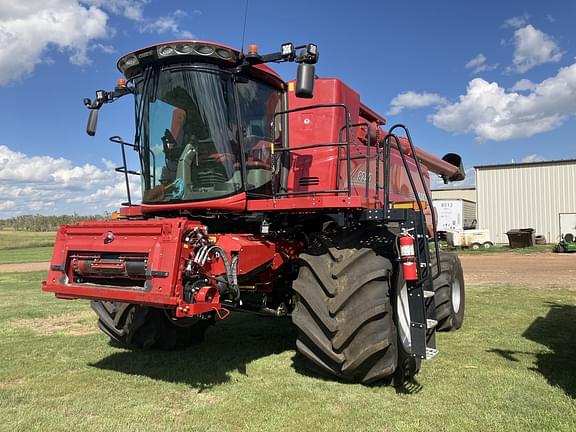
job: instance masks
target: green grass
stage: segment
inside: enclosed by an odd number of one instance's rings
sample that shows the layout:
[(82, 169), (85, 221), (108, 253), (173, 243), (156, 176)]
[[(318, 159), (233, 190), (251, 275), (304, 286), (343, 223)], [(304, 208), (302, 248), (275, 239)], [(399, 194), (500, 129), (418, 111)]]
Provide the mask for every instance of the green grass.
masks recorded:
[(453, 251), (459, 254), (466, 255), (495, 254), (502, 253), (523, 254), (535, 254), (552, 252), (554, 245), (544, 244), (546, 245), (535, 245), (530, 247), (522, 248), (516, 248), (512, 249), (508, 246), (500, 245), (496, 245), (488, 249), (481, 248), (477, 250), (475, 250), (468, 248), (451, 248), (445, 245), (441, 249), (446, 250)]
[(307, 375), (294, 351), (295, 331), (288, 321), (238, 314), (208, 330), (206, 343), (183, 352), (131, 352), (111, 346), (104, 335), (95, 330), (87, 302), (57, 300), (39, 290), (43, 272), (0, 274), (0, 431), (8, 431), (242, 431), (535, 431), (576, 431), (576, 372), (574, 335), (576, 331), (575, 292), (567, 289), (469, 288), (465, 327), (458, 332), (438, 335), (441, 354), (433, 360), (425, 362), (415, 384), (399, 391), (387, 386), (364, 387), (320, 379)]
[(55, 236), (56, 232), (38, 232), (18, 231), (7, 229), (2, 229), (0, 232), (0, 250), (7, 249), (15, 249), (35, 247), (45, 247), (54, 245)]
[(35, 262), (39, 262), (50, 261), (52, 255), (53, 247), (51, 246), (46, 246), (44, 247), (36, 247), (13, 249), (0, 249), (0, 264)]
[(52, 249), (55, 237), (55, 232), (38, 232), (18, 231), (6, 229), (0, 231), (0, 264), (15, 263), (36, 262), (49, 261), (52, 255)]

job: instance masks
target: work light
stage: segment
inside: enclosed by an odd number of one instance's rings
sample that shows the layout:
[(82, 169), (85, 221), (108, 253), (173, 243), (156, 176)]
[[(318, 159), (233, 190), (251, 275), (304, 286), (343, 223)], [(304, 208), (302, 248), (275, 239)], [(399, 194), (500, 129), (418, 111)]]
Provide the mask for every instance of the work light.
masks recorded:
[(290, 61), (294, 59), (296, 50), (293, 43), (283, 43), (281, 47), (281, 52), (282, 58), (286, 59)]

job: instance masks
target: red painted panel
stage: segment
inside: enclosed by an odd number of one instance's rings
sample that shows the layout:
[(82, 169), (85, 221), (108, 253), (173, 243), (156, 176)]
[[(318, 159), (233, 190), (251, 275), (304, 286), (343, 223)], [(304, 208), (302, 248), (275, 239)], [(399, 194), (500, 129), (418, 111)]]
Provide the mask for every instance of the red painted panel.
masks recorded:
[(241, 212), (245, 210), (246, 206), (246, 193), (240, 193), (229, 197), (207, 201), (189, 202), (180, 202), (172, 204), (141, 204), (140, 209), (143, 214), (174, 210), (186, 209), (215, 210), (221, 210), (235, 212)]
[[(172, 218), (140, 221), (126, 220), (121, 221), (87, 222), (61, 226), (57, 234), (51, 265), (43, 290), (53, 292), (58, 296), (81, 298), (105, 298), (148, 303), (173, 304), (177, 296), (181, 294), (181, 278), (183, 262), (181, 258), (182, 240), (185, 231), (201, 224), (197, 222), (191, 222), (184, 218)], [(79, 276), (74, 273), (74, 258), (79, 254), (87, 256), (94, 256), (100, 258), (144, 255), (147, 274), (145, 287), (136, 285), (128, 287), (116, 286), (111, 278), (108, 285), (105, 277), (99, 284), (85, 283), (78, 280)]]
[[(55, 248), (47, 280), (43, 282), (43, 290), (55, 293), (58, 298), (112, 300), (166, 307), (184, 307), (182, 277), (187, 261), (194, 257), (194, 250), (182, 241), (185, 234), (194, 228), (204, 226), (198, 222), (189, 221), (184, 218), (169, 218), (144, 221), (132, 221), (84, 222), (72, 225), (63, 225), (57, 233)], [(223, 234), (213, 233), (209, 236), (215, 239), (213, 244), (222, 247), (231, 263), (233, 255), (238, 255), (238, 276), (249, 275), (261, 283), (271, 283), (277, 273), (288, 261), (296, 259), (303, 247), (302, 242), (285, 240), (273, 241), (263, 236), (251, 234)], [(217, 276), (225, 273), (223, 260), (214, 254), (203, 267), (201, 274)], [(199, 303), (189, 307), (186, 313), (202, 313), (219, 308), (218, 300), (213, 300), (203, 306)], [(136, 263), (138, 267), (133, 271), (127, 262)]]
[[(290, 114), (288, 122), (290, 126), (289, 137), (290, 148), (294, 149), (315, 144), (334, 144), (345, 140), (345, 134), (341, 132), (346, 123), (346, 112), (343, 108), (332, 107), (328, 108), (312, 108)], [(288, 179), (288, 191), (314, 191), (336, 188), (336, 176), (338, 153), (338, 146), (320, 148), (291, 150), (291, 169)], [(296, 98), (293, 91), (288, 91), (288, 103), (290, 109), (300, 108), (312, 105), (325, 104), (345, 104), (349, 111), (351, 124), (357, 122), (360, 104), (360, 97), (357, 93), (338, 79), (319, 78), (315, 82), (314, 98), (310, 99)]]

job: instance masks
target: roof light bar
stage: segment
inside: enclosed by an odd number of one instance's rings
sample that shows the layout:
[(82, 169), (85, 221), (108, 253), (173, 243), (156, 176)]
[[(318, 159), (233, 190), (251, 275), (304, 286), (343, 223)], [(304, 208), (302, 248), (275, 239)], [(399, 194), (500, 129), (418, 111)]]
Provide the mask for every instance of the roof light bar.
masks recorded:
[[(230, 49), (216, 45), (207, 44), (205, 43), (181, 42), (175, 43), (162, 44), (145, 50), (129, 54), (121, 58), (118, 62), (118, 67), (121, 72), (126, 75), (132, 69), (143, 65), (158, 59), (170, 59), (179, 56), (206, 57), (233, 63), (237, 62), (237, 53)], [(133, 70), (129, 75), (133, 75), (137, 70)]]

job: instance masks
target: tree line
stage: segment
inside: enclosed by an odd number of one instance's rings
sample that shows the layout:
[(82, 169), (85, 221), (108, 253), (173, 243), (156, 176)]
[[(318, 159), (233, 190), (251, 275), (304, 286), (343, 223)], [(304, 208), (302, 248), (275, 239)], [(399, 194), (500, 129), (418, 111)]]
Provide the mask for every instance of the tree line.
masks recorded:
[(72, 215), (49, 216), (39, 215), (23, 215), (5, 219), (0, 219), (0, 229), (11, 229), (19, 231), (32, 231), (41, 232), (56, 231), (61, 224), (70, 224), (81, 221), (97, 221), (110, 219), (110, 214), (100, 215), (83, 216), (76, 214)]

